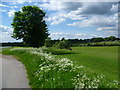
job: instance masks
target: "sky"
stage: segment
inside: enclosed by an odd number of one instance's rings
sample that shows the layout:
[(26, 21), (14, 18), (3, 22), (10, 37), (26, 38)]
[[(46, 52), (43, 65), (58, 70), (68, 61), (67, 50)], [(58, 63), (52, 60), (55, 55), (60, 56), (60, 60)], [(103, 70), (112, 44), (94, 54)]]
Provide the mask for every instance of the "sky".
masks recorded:
[(6, 1), (1, 1), (0, 4), (0, 10), (1, 8), (0, 17), (1, 22), (0, 25), (0, 36), (1, 40), (0, 42), (18, 42), (23, 40), (16, 40), (11, 37), (13, 30), (11, 25), (13, 17), (14, 17), (14, 12), (21, 11), (21, 8), (28, 5), (37, 6), (41, 9), (46, 12), (46, 15), (45, 20), (48, 26), (49, 33), (51, 34), (48, 36), (52, 38), (50, 39), (60, 39), (64, 37), (64, 38), (69, 39), (76, 39), (74, 38), (83, 39), (87, 39), (95, 37), (103, 37), (114, 36), (118, 37), (118, 13), (119, 15), (118, 8), (118, 2), (96, 2), (98, 1), (90, 2), (74, 1), (74, 2), (70, 0), (65, 1), (61, 0), (62, 1), (54, 0), (39, 0), (39, 2), (35, 0), (14, 0), (10, 2)]

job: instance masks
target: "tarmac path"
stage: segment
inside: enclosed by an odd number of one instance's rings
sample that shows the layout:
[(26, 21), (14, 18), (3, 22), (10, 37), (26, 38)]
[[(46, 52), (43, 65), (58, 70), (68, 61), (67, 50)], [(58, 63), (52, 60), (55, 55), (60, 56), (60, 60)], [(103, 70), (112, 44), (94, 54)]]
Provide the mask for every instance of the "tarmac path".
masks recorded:
[[(27, 73), (25, 68), (23, 64), (19, 61), (14, 58), (14, 57), (6, 55), (0, 55), (0, 58), (2, 58), (2, 88), (30, 88), (28, 79), (27, 78)], [(0, 63), (1, 65), (1, 61)]]

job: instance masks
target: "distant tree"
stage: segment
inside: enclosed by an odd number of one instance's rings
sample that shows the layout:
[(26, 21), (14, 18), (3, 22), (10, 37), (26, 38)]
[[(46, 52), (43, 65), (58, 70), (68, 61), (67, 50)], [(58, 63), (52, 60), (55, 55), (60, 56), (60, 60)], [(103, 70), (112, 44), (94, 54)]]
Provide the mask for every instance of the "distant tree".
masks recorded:
[(100, 42), (105, 40), (101, 37), (96, 37), (98, 38), (92, 38), (91, 41), (94, 42)]
[(66, 40), (65, 39), (64, 36), (61, 40), (62, 41)]
[(58, 43), (59, 45), (60, 41), (56, 41), (53, 46), (53, 47), (58, 48)]
[(45, 39), (45, 46), (48, 47), (52, 47), (52, 43), (51, 38), (47, 37), (49, 38)]
[(108, 36), (110, 37), (106, 37), (105, 40), (106, 41), (114, 41), (118, 39), (114, 36)]
[(92, 44), (88, 43), (87, 42), (87, 46), (90, 46)]
[(110, 41), (115, 41), (116, 39), (116, 37), (115, 36), (111, 36), (109, 37)]
[(105, 36), (104, 41), (109, 41), (109, 39), (110, 38), (106, 37)]
[(68, 41), (66, 40), (62, 40), (64, 41), (60, 41), (57, 46), (57, 48), (61, 49), (65, 49), (72, 50), (70, 47), (70, 45)]
[(36, 6), (24, 6), (23, 8), (22, 6), (22, 11), (15, 12), (15, 13), (12, 24), (10, 25), (12, 25), (14, 30), (13, 33), (12, 37), (18, 40), (18, 39), (22, 39), (25, 44), (26, 45), (34, 47), (39, 47), (44, 45), (45, 40), (48, 36), (49, 35), (48, 33), (47, 26), (44, 19), (45, 15), (45, 12), (41, 10), (41, 9)]

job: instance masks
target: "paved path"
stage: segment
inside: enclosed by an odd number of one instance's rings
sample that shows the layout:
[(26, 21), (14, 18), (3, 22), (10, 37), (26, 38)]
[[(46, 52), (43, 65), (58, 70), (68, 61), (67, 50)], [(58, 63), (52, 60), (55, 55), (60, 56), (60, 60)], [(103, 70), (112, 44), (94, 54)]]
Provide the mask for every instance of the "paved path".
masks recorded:
[(30, 88), (28, 78), (27, 80), (27, 76), (25, 68), (22, 63), (17, 60), (11, 56), (4, 55), (3, 54), (0, 58), (2, 58), (2, 88)]

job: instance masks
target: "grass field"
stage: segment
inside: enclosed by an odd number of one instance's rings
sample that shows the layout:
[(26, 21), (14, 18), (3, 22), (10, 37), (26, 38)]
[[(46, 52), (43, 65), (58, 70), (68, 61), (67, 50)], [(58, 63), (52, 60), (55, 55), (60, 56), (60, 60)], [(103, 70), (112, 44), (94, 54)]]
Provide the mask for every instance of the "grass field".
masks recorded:
[[(66, 51), (66, 54), (64, 50), (52, 49), (46, 50), (51, 52), (55, 55), (58, 55), (58, 57), (64, 57), (68, 58), (73, 61), (75, 61), (73, 62), (77, 65), (83, 65), (85, 66), (92, 71), (93, 71), (105, 74), (108, 78), (110, 78), (118, 80), (118, 46), (110, 46), (106, 47), (72, 47), (73, 51), (72, 49), (71, 53), (69, 52), (68, 54)], [(62, 52), (63, 50), (63, 54)]]
[(72, 47), (72, 51), (56, 49), (54, 48), (41, 48), (37, 49), (31, 48), (22, 48), (19, 47), (15, 48), (9, 48), (3, 51), (3, 54), (8, 54), (16, 56), (25, 66), (27, 70), (29, 80), (32, 88), (104, 88), (117, 87), (117, 84), (113, 82), (118, 80), (118, 47)]

